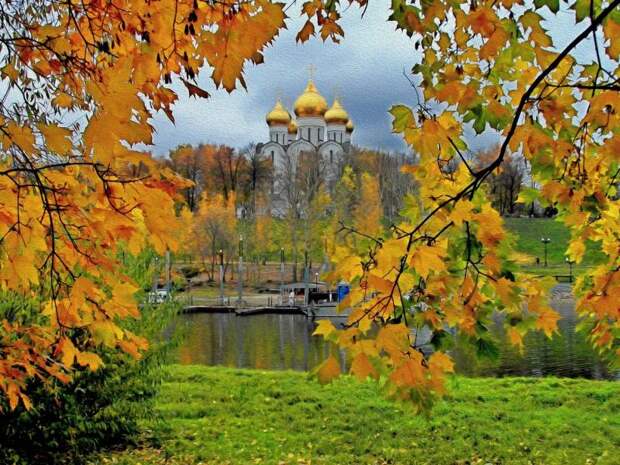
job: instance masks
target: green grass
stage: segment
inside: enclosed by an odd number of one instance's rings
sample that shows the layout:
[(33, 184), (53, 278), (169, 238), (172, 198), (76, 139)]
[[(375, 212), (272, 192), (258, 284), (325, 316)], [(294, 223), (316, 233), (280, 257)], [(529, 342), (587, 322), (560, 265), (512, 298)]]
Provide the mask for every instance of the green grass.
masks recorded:
[(346, 377), (326, 386), (320, 386), (301, 372), (267, 372), (198, 366), (171, 366), (157, 404), (164, 421), (161, 425), (148, 425), (161, 445), (104, 455), (93, 463), (142, 464), (326, 464), (342, 465), (353, 464), (524, 464), (599, 464), (617, 464), (620, 447), (620, 383), (612, 382), (549, 378), (451, 378), (448, 397), (437, 404), (429, 418), (414, 414), (408, 409), (384, 399), (373, 382), (360, 383)]
[[(564, 224), (554, 219), (538, 218), (504, 218), (507, 229), (515, 235), (517, 252), (531, 256), (532, 262), (527, 264), (528, 270), (536, 268), (541, 274), (545, 274), (544, 266), (544, 244), (540, 241), (543, 237), (551, 239), (547, 246), (548, 262), (549, 267), (556, 268), (563, 272), (547, 272), (547, 274), (568, 274), (568, 266), (565, 261), (565, 253), (569, 243), (570, 233)], [(582, 263), (575, 269), (582, 269), (599, 263), (605, 258), (597, 245), (589, 241), (586, 245), (586, 252)], [(541, 267), (535, 266), (534, 262), (536, 257), (540, 258)]]

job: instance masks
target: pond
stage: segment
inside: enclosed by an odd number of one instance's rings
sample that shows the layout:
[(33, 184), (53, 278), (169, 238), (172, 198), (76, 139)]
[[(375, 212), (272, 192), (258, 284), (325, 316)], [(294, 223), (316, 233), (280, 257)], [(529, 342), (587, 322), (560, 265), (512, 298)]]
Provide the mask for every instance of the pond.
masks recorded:
[[(280, 315), (270, 314), (247, 316), (237, 316), (233, 314), (194, 313), (181, 315), (179, 323), (185, 327), (177, 356), (180, 364), (222, 365), (231, 367), (279, 370), (289, 369), (307, 371), (313, 369), (333, 351), (338, 355), (343, 367), (347, 366), (346, 353), (337, 350), (320, 337), (312, 336), (317, 321), (301, 315)], [(472, 348), (458, 342), (458, 337), (451, 352), (458, 373), (474, 376), (546, 376), (579, 377), (597, 379), (618, 378), (618, 373), (611, 373), (606, 364), (591, 347), (583, 334), (575, 331), (577, 317), (570, 301), (562, 301), (552, 304), (563, 317), (558, 323), (560, 332), (550, 339), (537, 332), (526, 335), (523, 355), (511, 346), (503, 336), (499, 320), (492, 329), (499, 348), (499, 355), (493, 359), (476, 357)], [(337, 318), (333, 322), (336, 326), (346, 320)]]

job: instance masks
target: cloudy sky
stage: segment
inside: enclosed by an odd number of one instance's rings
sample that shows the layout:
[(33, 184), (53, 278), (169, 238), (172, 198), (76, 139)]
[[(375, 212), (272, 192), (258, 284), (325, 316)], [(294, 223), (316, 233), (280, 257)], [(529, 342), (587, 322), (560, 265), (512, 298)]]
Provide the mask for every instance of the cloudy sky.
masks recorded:
[[(361, 146), (401, 151), (407, 149), (400, 137), (391, 133), (391, 119), (387, 112), (393, 104), (402, 103), (412, 106), (416, 103), (415, 94), (403, 72), (409, 73), (413, 64), (421, 60), (421, 54), (414, 49), (412, 40), (403, 33), (395, 30), (394, 22), (387, 22), (389, 1), (371, 1), (363, 20), (359, 8), (354, 5), (344, 12), (342, 23), (346, 35), (339, 45), (314, 38), (302, 45), (295, 43), (296, 32), (303, 26), (303, 19), (299, 15), (299, 4), (293, 4), (289, 11), (288, 27), (265, 52), (265, 62), (259, 66), (247, 65), (245, 75), (248, 91), (241, 89), (229, 94), (223, 90), (216, 90), (209, 79), (210, 70), (204, 69), (198, 84), (213, 94), (209, 100), (189, 98), (184, 87), (176, 86), (179, 99), (175, 109), (176, 125), (172, 124), (163, 114), (157, 114), (154, 121), (156, 131), (154, 152), (159, 155), (167, 154), (170, 149), (180, 144), (221, 143), (240, 148), (250, 142), (266, 141), (269, 135), (264, 116), (273, 106), (277, 95), (281, 95), (285, 104), (290, 108), (307, 83), (310, 63), (316, 67), (315, 81), (320, 91), (331, 104), (335, 91), (341, 96), (344, 105), (355, 124), (354, 143)], [(543, 17), (550, 17), (552, 21), (542, 23), (550, 30), (555, 50), (563, 48), (585, 27), (585, 22), (575, 25), (575, 13), (564, 4), (556, 17), (546, 10), (539, 11)], [(479, 138), (466, 129), (465, 136), (472, 150), (488, 147), (499, 140), (498, 135), (489, 130)], [(572, 53), (581, 62), (594, 62), (592, 40), (587, 40)]]
[(403, 70), (409, 71), (420, 56), (414, 49), (412, 41), (403, 33), (395, 31), (394, 24), (387, 22), (389, 1), (371, 2), (366, 15), (360, 21), (361, 9), (352, 6), (345, 12), (342, 24), (346, 35), (339, 45), (314, 39), (302, 45), (295, 43), (295, 35), (303, 24), (295, 4), (290, 8), (288, 26), (265, 52), (265, 63), (258, 66), (249, 65), (246, 69), (247, 91), (241, 89), (229, 94), (222, 90), (216, 90), (208, 78), (209, 70), (205, 69), (198, 83), (213, 95), (207, 100), (187, 97), (185, 88), (176, 88), (180, 97), (175, 109), (175, 126), (162, 113), (156, 116), (155, 153), (163, 154), (180, 143), (197, 144), (203, 142), (224, 143), (238, 148), (252, 141), (259, 142), (268, 140), (268, 129), (264, 119), (279, 92), (289, 108), (307, 84), (309, 63), (316, 65), (315, 81), (321, 93), (331, 102), (336, 91), (355, 124), (354, 142), (359, 145), (394, 150), (405, 150), (401, 138), (391, 133), (388, 109), (395, 103), (414, 103), (415, 96), (407, 80), (403, 75)]

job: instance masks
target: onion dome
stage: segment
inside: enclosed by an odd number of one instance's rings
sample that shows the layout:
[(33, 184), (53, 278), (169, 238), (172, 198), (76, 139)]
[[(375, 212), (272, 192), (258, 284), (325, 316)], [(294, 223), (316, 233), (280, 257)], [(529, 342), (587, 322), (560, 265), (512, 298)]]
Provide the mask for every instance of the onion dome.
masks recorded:
[(346, 132), (351, 133), (353, 132), (354, 128), (354, 126), (351, 120), (348, 120), (347, 124), (346, 122)]
[(325, 120), (328, 124), (346, 124), (349, 120), (349, 116), (345, 109), (342, 106), (338, 98), (336, 98), (333, 103), (330, 109), (326, 112), (324, 116)]
[(266, 121), (269, 126), (277, 125), (288, 126), (291, 121), (291, 116), (281, 103), (280, 99), (278, 99), (274, 107), (266, 116)]
[(299, 96), (295, 102), (294, 107), (295, 114), (299, 117), (322, 117), (328, 109), (327, 103), (323, 96), (318, 91), (312, 80), (309, 81), (303, 93)]
[(292, 134), (296, 134), (298, 129), (298, 126), (295, 120), (291, 120), (288, 126), (288, 133), (294, 135)]

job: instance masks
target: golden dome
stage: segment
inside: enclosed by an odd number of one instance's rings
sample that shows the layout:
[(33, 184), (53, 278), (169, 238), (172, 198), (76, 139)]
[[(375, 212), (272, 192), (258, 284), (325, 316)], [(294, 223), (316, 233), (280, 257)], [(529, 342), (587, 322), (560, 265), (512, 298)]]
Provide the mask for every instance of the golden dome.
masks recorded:
[(327, 123), (345, 124), (349, 121), (349, 117), (346, 111), (342, 106), (338, 98), (336, 98), (333, 103), (332, 107), (326, 112), (324, 116)]
[(280, 99), (278, 99), (274, 107), (266, 116), (266, 121), (269, 126), (276, 125), (281, 125), (288, 126), (291, 120), (291, 116), (281, 103)]
[(324, 115), (328, 109), (328, 106), (326, 101), (318, 91), (312, 80), (309, 81), (303, 93), (299, 96), (295, 102), (294, 107), (295, 114), (299, 117), (320, 117)]
[(347, 124), (346, 122), (346, 131), (350, 133), (353, 132), (354, 128), (354, 126), (351, 120), (348, 120)]
[(298, 126), (295, 120), (291, 120), (288, 126), (288, 133), (291, 134), (296, 134), (297, 132)]

